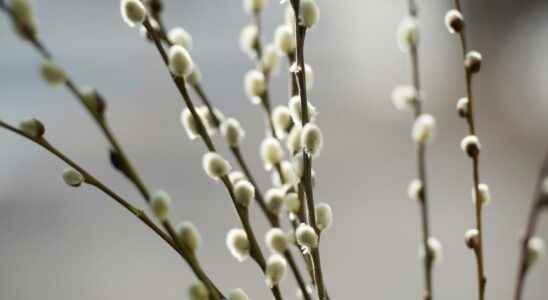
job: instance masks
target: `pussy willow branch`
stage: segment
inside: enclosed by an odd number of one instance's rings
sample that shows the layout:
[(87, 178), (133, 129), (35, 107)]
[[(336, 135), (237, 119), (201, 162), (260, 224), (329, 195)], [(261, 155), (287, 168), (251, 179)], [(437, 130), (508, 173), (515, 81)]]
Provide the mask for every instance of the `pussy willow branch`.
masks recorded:
[[(126, 176), (130, 182), (134, 184), (144, 199), (147, 204), (150, 204), (150, 193), (135, 168), (130, 161), (128, 157), (110, 128), (104, 113), (99, 113), (92, 110), (85, 102), (84, 96), (70, 77), (66, 74), (65, 86), (74, 96), (92, 117), (101, 130), (113, 149), (111, 152), (111, 160), (114, 166)], [(42, 41), (34, 35), (29, 37), (29, 41), (38, 51), (42, 55), (44, 59), (53, 60), (53, 56)], [(185, 247), (178, 239), (172, 224), (168, 219), (161, 222), (164, 228), (176, 245), (181, 251), (185, 251)], [(9, 15), (13, 22), (18, 22), (10, 8), (1, 1), (0, 8)], [(218, 299), (221, 295), (217, 288), (211, 283), (204, 281), (211, 291), (214, 299)], [(209, 280), (202, 275), (203, 271), (190, 265), (194, 270), (197, 277)], [(189, 256), (189, 259), (197, 260), (197, 258)]]
[[(272, 111), (270, 97), (269, 85), (271, 76), (270, 71), (266, 70), (261, 67), (261, 63), (263, 55), (262, 36), (262, 20), (260, 12), (254, 12), (252, 20), (258, 31), (257, 38), (255, 42), (254, 48), (256, 56), (256, 60), (257, 68), (261, 69), (262, 72), (265, 77), (266, 84), (266, 88), (262, 95), (260, 95), (261, 101), (261, 105), (263, 108), (271, 134), (275, 139), (280, 140), (277, 134), (272, 118)], [(283, 254), (288, 262), (305, 300), (310, 300), (310, 295), (307, 290), (305, 282), (294, 260), (290, 251), (287, 251)], [(283, 171), (280, 163), (275, 163), (274, 168), (279, 177), (282, 184), (285, 182)], [(290, 75), (293, 83), (291, 93), (295, 94), (297, 90), (295, 76), (290, 71)], [(241, 166), (247, 176), (248, 171), (246, 172), (247, 168), (243, 162)], [(290, 61), (295, 59), (294, 55), (288, 56)], [(265, 212), (268, 216), (269, 214), (265, 205)], [(279, 227), (279, 221), (277, 221), (277, 225), (272, 227)], [(304, 256), (305, 260), (307, 264), (306, 256)], [(250, 178), (254, 181), (253, 177), (247, 177)]]
[[(144, 184), (135, 168), (130, 161), (110, 128), (107, 120), (103, 114), (99, 114), (95, 112), (85, 104), (84, 97), (70, 76), (66, 75), (65, 87), (67, 88), (86, 110), (90, 114), (101, 130), (118, 156), (122, 163), (121, 166), (126, 167), (123, 171), (130, 181), (136, 186), (143, 197), (148, 202), (150, 197), (150, 193)], [(35, 36), (33, 36), (28, 40), (42, 56), (45, 60), (53, 60), (53, 56), (42, 41)], [(0, 0), (0, 8), (10, 17), (13, 22), (19, 22), (9, 7), (5, 4), (3, 0)]]
[[(476, 228), (478, 231), (478, 241), (477, 246), (474, 250), (476, 257), (478, 277), (478, 296), (479, 300), (484, 300), (487, 280), (485, 273), (484, 266), (483, 237), (482, 210), (482, 202), (480, 198), (479, 186), (480, 182), (479, 175), (479, 153), (475, 153), (472, 158), (473, 164), (473, 178), (475, 198), (476, 199), (475, 208)], [(467, 122), (469, 127), (469, 134), (476, 135), (474, 108), (474, 100), (472, 90), (472, 73), (464, 66), (465, 74), (466, 91), (468, 99), (468, 112), (466, 115)], [(468, 52), (465, 28), (459, 31), (463, 59), (464, 60)], [(462, 14), (460, 0), (453, 0), (454, 8)]]
[[(291, 0), (291, 4), (295, 14), (296, 52), (296, 59), (298, 66), (297, 77), (298, 81), (299, 93), (301, 100), (301, 116), (303, 128), (309, 121), (308, 100), (306, 88), (306, 80), (304, 56), (304, 45), (307, 28), (299, 24), (300, 0)], [(308, 215), (308, 222), (315, 230), (320, 238), (321, 233), (317, 226), (315, 216), (315, 208), (313, 196), (313, 190), (311, 174), (312, 166), (312, 160), (309, 154), (303, 148), (304, 167), (303, 178), (302, 178), (307, 201)], [(311, 250), (314, 266), (314, 271), (317, 290), (320, 300), (328, 300), (329, 298), (324, 282), (321, 266), (319, 246)]]
[(80, 173), (84, 178), (84, 182), (95, 187), (110, 197), (120, 205), (131, 213), (140, 220), (153, 231), (178, 253), (189, 265), (198, 278), (207, 285), (212, 287), (218, 298), (226, 299), (212, 282), (203, 270), (194, 254), (184, 248), (179, 247), (170, 236), (166, 234), (141, 210), (135, 207), (128, 202), (74, 161), (69, 158), (59, 150), (52, 145), (44, 137), (36, 138), (32, 137), (15, 127), (10, 125), (6, 122), (0, 121), (0, 127), (12, 132), (22, 137), (27, 139), (40, 146), (55, 156)]
[[(278, 216), (269, 212), (264, 201), (263, 194), (260, 189), (243, 156), (240, 147), (236, 146), (237, 147), (229, 147), (238, 164), (246, 177), (255, 188), (255, 199), (271, 226), (272, 227), (280, 227), (280, 221)], [(305, 300), (310, 300), (310, 296), (306, 291), (306, 284), (290, 251), (286, 251), (284, 255), (290, 267), (297, 283), (303, 294)], [(214, 109), (201, 84), (199, 82), (191, 84), (191, 86), (201, 100), (208, 109), (213, 118), (214, 125), (218, 127), (221, 122)], [(159, 20), (161, 17), (161, 10), (155, 9), (152, 15), (161, 26), (156, 31), (158, 34), (158, 38), (168, 46), (172, 46), (173, 45), (169, 39), (167, 39), (167, 33), (165, 28)], [(161, 7), (162, 3), (158, 0), (153, 0), (149, 2), (149, 7)], [(278, 171), (280, 177), (283, 177), (282, 173)], [(152, 35), (150, 39), (154, 42)], [(260, 22), (260, 19), (255, 21)], [(272, 125), (271, 128), (274, 130)]]
[(514, 295), (514, 300), (521, 300), (526, 277), (529, 270), (529, 266), (527, 262), (528, 246), (531, 239), (535, 234), (541, 213), (548, 207), (548, 195), (543, 187), (543, 183), (548, 177), (548, 155), (547, 155), (540, 170), (535, 189), (533, 200), (524, 234), (521, 241), (521, 249)]
[[(430, 236), (428, 191), (427, 186), (426, 150), (426, 143), (418, 143), (417, 148), (417, 166), (418, 176), (422, 186), (419, 196), (419, 200), (421, 223), (422, 244), (425, 254), (423, 261), (424, 283), (424, 292), (423, 299), (428, 300), (433, 299), (433, 284), (432, 279), (433, 255), (428, 244), (428, 240)], [(417, 45), (413, 43), (410, 48), (409, 54), (410, 54), (412, 74), (411, 74), (413, 85), (418, 97), (414, 104), (414, 113), (415, 121), (422, 113), (421, 84), (420, 79), (419, 58)], [(418, 10), (415, 0), (409, 0), (408, 4), (409, 8), (409, 15), (414, 18), (418, 18)]]
[[(256, 191), (255, 195), (255, 199), (271, 225), (274, 227), (279, 227), (279, 222), (278, 218), (267, 210), (265, 200), (264, 202), (263, 194), (260, 190), (242, 155), (239, 147), (230, 147), (231, 152), (236, 159), (240, 167), (249, 181), (254, 186)], [(201, 84), (198, 82), (190, 85), (203, 103), (207, 108), (211, 115), (215, 126), (219, 127), (221, 123), (221, 119), (217, 115), (212, 104), (204, 90)], [(161, 27), (155, 30), (159, 39), (168, 46), (172, 46), (173, 45), (169, 39), (167, 39), (167, 33), (162, 25)], [(159, 13), (157, 17), (161, 17)], [(151, 40), (154, 41), (151, 36)]]
[[(208, 134), (202, 121), (196, 110), (187, 90), (186, 84), (183, 78), (175, 76), (169, 72), (173, 81), (180, 93), (187, 107), (190, 111), (196, 124), (200, 136), (209, 151), (216, 152), (216, 149), (211, 139)], [(263, 255), (254, 233), (250, 225), (249, 216), (246, 209), (245, 211), (236, 206), (236, 208), (238, 215), (246, 233), (250, 243), (250, 253), (252, 258), (259, 266), (264, 273), (266, 269), (266, 263)], [(169, 67), (168, 57), (166, 52), (162, 45), (162, 43), (156, 32), (151, 25), (149, 19), (146, 19), (143, 24), (149, 34), (152, 38), (157, 49), (161, 56), (166, 67)], [(232, 186), (226, 174), (221, 178), (235, 205), (237, 204), (234, 199)], [(280, 300), (282, 299), (278, 285), (274, 285), (271, 289), (275, 299)]]

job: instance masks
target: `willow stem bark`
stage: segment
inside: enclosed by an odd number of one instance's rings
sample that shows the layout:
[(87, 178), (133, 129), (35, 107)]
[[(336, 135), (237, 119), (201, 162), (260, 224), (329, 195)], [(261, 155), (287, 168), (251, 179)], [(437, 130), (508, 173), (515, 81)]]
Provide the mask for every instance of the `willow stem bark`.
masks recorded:
[[(200, 136), (207, 148), (211, 152), (217, 152), (214, 144), (209, 136), (200, 116), (199, 116), (189, 95), (184, 78), (173, 75), (169, 70), (169, 63), (167, 54), (162, 45), (161, 41), (156, 32), (152, 27), (149, 19), (146, 19), (143, 24), (149, 34), (152, 38), (157, 49), (162, 58), (165, 65), (173, 81), (180, 93), (186, 106), (190, 111), (196, 124)], [(251, 251), (251, 256), (264, 273), (266, 269), (266, 265), (265, 260), (249, 221), (249, 215), (236, 206), (237, 213), (243, 226), (250, 243)], [(221, 178), (232, 200), (236, 204), (233, 193), (233, 187), (226, 175)], [(275, 299), (280, 300), (282, 299), (281, 293), (277, 285), (271, 289)]]
[[(299, 24), (300, 8), (300, 0), (291, 0), (291, 5), (293, 9), (295, 17), (296, 49), (296, 61), (298, 67), (296, 73), (299, 91), (299, 95), (301, 99), (301, 118), (303, 127), (310, 121), (308, 107), (308, 100), (306, 86), (306, 77), (304, 55), (304, 46), (307, 28)], [(312, 160), (309, 154), (303, 149), (304, 170), (302, 179), (306, 195), (308, 214), (308, 224), (313, 227), (319, 237), (321, 233), (316, 224), (315, 215), (315, 208), (313, 196), (313, 191), (311, 174), (312, 166)], [(328, 300), (329, 298), (324, 282), (319, 253), (319, 248), (311, 249), (313, 261), (316, 286), (320, 300)]]
[(188, 263), (198, 278), (206, 284), (211, 286), (213, 290), (220, 298), (225, 299), (216, 286), (212, 282), (202, 269), (194, 254), (189, 253), (189, 251), (185, 251), (176, 244), (175, 240), (162, 231), (143, 211), (135, 207), (128, 202), (74, 161), (69, 158), (42, 137), (36, 138), (28, 135), (19, 129), (0, 120), (0, 127), (12, 132), (31, 141), (40, 146), (55, 156), (80, 173), (84, 178), (84, 182), (95, 187), (110, 197), (140, 220), (161, 238), (171, 247), (180, 254), (183, 259)]
[[(484, 264), (483, 230), (482, 209), (482, 201), (479, 201), (480, 197), (479, 184), (480, 184), (479, 167), (479, 153), (472, 156), (472, 160), (474, 192), (476, 198), (475, 209), (476, 228), (478, 231), (478, 243), (474, 252), (476, 255), (478, 290), (478, 300), (484, 300), (487, 281)], [(470, 135), (476, 135), (475, 117), (474, 110), (474, 99), (472, 91), (472, 78), (473, 74), (464, 66), (465, 73), (465, 78), (466, 90), (468, 101), (468, 112), (466, 116)], [(465, 27), (459, 33), (463, 62), (464, 65), (464, 60), (468, 52)], [(454, 8), (462, 14), (460, 0), (453, 0)]]
[[(422, 246), (425, 252), (425, 256), (423, 259), (424, 286), (423, 300), (429, 300), (433, 299), (433, 254), (428, 244), (428, 240), (430, 236), (430, 226), (427, 176), (426, 157), (426, 145), (423, 143), (419, 143), (416, 150), (417, 160), (417, 167), (418, 177), (422, 185), (419, 197), (419, 201), (421, 224), (421, 240)], [(412, 44), (409, 52), (411, 63), (411, 77), (417, 98), (414, 104), (414, 119), (416, 120), (423, 112), (421, 94), (422, 96), (421, 87), (419, 61), (418, 49), (416, 44)], [(415, 0), (409, 0), (408, 4), (409, 8), (409, 15), (414, 18), (418, 18), (418, 9)]]
[(536, 184), (533, 200), (527, 221), (527, 224), (521, 240), (520, 249), (520, 255), (514, 293), (514, 300), (521, 300), (525, 284), (525, 280), (529, 270), (530, 265), (528, 263), (529, 242), (534, 237), (541, 214), (548, 206), (548, 195), (544, 189), (544, 182), (548, 177), (548, 154), (546, 157), (541, 167)]

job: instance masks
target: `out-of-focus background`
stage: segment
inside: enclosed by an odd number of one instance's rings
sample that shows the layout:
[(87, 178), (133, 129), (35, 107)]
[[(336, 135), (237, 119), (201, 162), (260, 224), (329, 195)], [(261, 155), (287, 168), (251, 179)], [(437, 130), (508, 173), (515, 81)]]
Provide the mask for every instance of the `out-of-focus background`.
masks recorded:
[[(325, 278), (332, 298), (417, 299), (421, 293), (422, 271), (418, 257), (419, 224), (417, 204), (406, 198), (406, 185), (415, 175), (414, 147), (410, 139), (411, 114), (396, 111), (388, 98), (393, 86), (409, 82), (409, 59), (396, 46), (395, 30), (406, 9), (406, 1), (387, 0), (318, 0), (321, 10), (320, 24), (307, 36), (306, 59), (315, 69), (315, 86), (310, 99), (320, 109), (319, 123), (325, 135), (325, 148), (317, 163), (317, 200), (332, 203), (336, 225), (321, 239)], [(72, 189), (63, 184), (60, 175), (65, 166), (31, 143), (0, 130), (0, 299), (185, 299), (187, 286), (195, 279), (185, 264), (156, 236), (101, 193), (90, 188)], [(226, 250), (225, 233), (240, 224), (223, 187), (207, 178), (201, 167), (202, 143), (188, 140), (178, 121), (182, 103), (154, 47), (121, 21), (118, 1), (37, 1), (40, 35), (78, 84), (96, 86), (108, 100), (108, 116), (114, 130), (149, 186), (168, 190), (174, 198), (173, 219), (195, 221), (205, 240), (199, 254), (206, 270), (225, 292), (240, 286), (254, 299), (271, 298), (254, 262), (237, 263)], [(484, 54), (484, 68), (475, 81), (478, 129), (482, 144), (481, 179), (490, 185), (494, 202), (485, 210), (485, 245), (488, 299), (510, 299), (514, 286), (518, 252), (518, 237), (524, 225), (539, 165), (548, 147), (548, 4), (544, 1), (464, 1), (470, 47)], [(441, 300), (473, 299), (476, 295), (475, 259), (463, 242), (463, 232), (474, 225), (471, 186), (471, 165), (458, 146), (467, 129), (455, 112), (455, 102), (464, 92), (459, 43), (443, 26), (443, 17), (452, 1), (420, 1), (420, 64), (426, 97), (425, 109), (437, 118), (437, 137), (428, 150), (432, 232), (444, 245), (444, 260), (435, 267), (435, 296)], [(47, 125), (47, 138), (135, 204), (145, 207), (135, 189), (110, 167), (107, 158), (107, 144), (87, 114), (64, 88), (52, 89), (41, 80), (37, 71), (41, 60), (36, 52), (14, 35), (4, 15), (0, 23), (0, 115), (11, 123), (35, 115)], [(170, 26), (182, 26), (194, 35), (192, 55), (204, 74), (204, 85), (212, 100), (225, 114), (239, 118), (248, 133), (243, 148), (263, 191), (269, 187), (269, 178), (258, 159), (258, 146), (264, 135), (262, 110), (250, 104), (242, 90), (242, 75), (253, 66), (238, 48), (239, 31), (248, 21), (238, 0), (166, 0), (165, 22)], [(548, 262), (535, 267), (527, 281), (526, 299), (539, 300), (547, 296)], [(266, 12), (265, 29), (269, 41), (284, 12), (278, 1), (271, 1)], [(287, 104), (286, 64), (273, 82), (273, 103)], [(261, 240), (266, 228), (262, 214), (253, 206), (254, 222)], [(295, 299), (295, 286), (289, 273), (282, 287), (287, 299)], [(539, 234), (548, 238), (545, 221)]]

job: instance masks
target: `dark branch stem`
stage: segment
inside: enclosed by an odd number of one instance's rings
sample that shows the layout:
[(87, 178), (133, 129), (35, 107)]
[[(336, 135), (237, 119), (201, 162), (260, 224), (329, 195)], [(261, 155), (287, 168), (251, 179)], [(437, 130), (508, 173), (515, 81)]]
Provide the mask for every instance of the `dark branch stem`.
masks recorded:
[[(475, 249), (478, 277), (477, 275), (478, 285), (478, 300), (485, 300), (485, 292), (487, 280), (484, 268), (483, 234), (482, 217), (482, 202), (479, 201), (480, 197), (479, 184), (480, 184), (479, 173), (479, 154), (477, 154), (472, 157), (473, 165), (473, 175), (474, 193), (477, 200), (475, 204), (475, 210), (476, 228), (479, 232), (477, 249)], [(472, 91), (472, 73), (464, 66), (465, 74), (466, 91), (468, 100), (468, 112), (466, 116), (470, 135), (476, 135), (475, 117), (474, 110), (474, 99)], [(459, 33), (463, 61), (468, 52), (465, 28), (463, 28)], [(461, 9), (460, 0), (453, 0), (454, 8), (462, 13)]]
[[(263, 255), (251, 226), (247, 210), (240, 207), (235, 200), (231, 183), (227, 176), (223, 176), (222, 180), (236, 208), (238, 215), (250, 242), (251, 250), (251, 256), (264, 273), (266, 269), (266, 263)], [(178, 89), (187, 107), (190, 111), (196, 124), (199, 134), (209, 151), (216, 152), (216, 148), (207, 132), (202, 120), (198, 114), (188, 93), (185, 81), (183, 78), (175, 76), (170, 71), (170, 76)], [(152, 27), (149, 20), (147, 18), (143, 24), (152, 38), (156, 47), (168, 69), (169, 63), (167, 55), (156, 32)], [(280, 300), (282, 299), (278, 286), (275, 286), (271, 289), (275, 299)]]
[(543, 163), (537, 179), (533, 200), (527, 221), (527, 224), (521, 240), (520, 249), (520, 255), (514, 295), (514, 300), (521, 300), (525, 283), (525, 280), (528, 273), (529, 266), (527, 261), (529, 242), (535, 234), (541, 214), (548, 206), (548, 195), (544, 189), (544, 182), (548, 177), (548, 154)]
[[(433, 253), (431, 253), (428, 241), (430, 234), (429, 206), (427, 177), (426, 156), (426, 145), (422, 143), (417, 145), (417, 165), (418, 177), (422, 185), (419, 202), (421, 222), (421, 240), (422, 246), (425, 252), (425, 256), (423, 260), (424, 276), (424, 289), (423, 300), (429, 300), (433, 299), (433, 280), (432, 276), (433, 260)], [(423, 112), (422, 107), (420, 73), (419, 62), (419, 58), (417, 46), (412, 44), (409, 52), (411, 61), (411, 75), (414, 89), (418, 95), (414, 105), (414, 113), (415, 121)], [(415, 18), (418, 18), (418, 9), (415, 0), (409, 0), (409, 15)]]
[(195, 272), (196, 276), (206, 284), (210, 284), (214, 290), (218, 292), (219, 296), (224, 299), (224, 297), (205, 274), (194, 255), (190, 253), (177, 245), (175, 240), (162, 231), (143, 211), (135, 207), (112, 190), (107, 186), (97, 179), (81, 166), (69, 158), (43, 138), (35, 138), (26, 134), (17, 128), (10, 125), (0, 120), (0, 127), (4, 128), (18, 135), (27, 139), (40, 146), (55, 156), (80, 173), (84, 177), (85, 183), (95, 187), (110, 197), (116, 202), (143, 222), (148, 227), (164, 240), (167, 244), (180, 254), (183, 259), (190, 265), (191, 269)]
[[(96, 112), (85, 103), (85, 97), (68, 75), (64, 83), (66, 87), (87, 111), (92, 117), (97, 124), (112, 147), (116, 157), (120, 162), (117, 166), (128, 179), (136, 186), (146, 203), (150, 203), (150, 192), (146, 187), (135, 167), (133, 166), (128, 157), (110, 128), (104, 114)], [(205, 274), (199, 265), (197, 258), (193, 257), (195, 254), (189, 255), (189, 251), (185, 251), (184, 246), (178, 240), (170, 221), (166, 220), (162, 224), (164, 228), (169, 234), (171, 240), (174, 246), (178, 247), (180, 253), (194, 271), (198, 278), (204, 282), (210, 289), (213, 293), (214, 299), (225, 298)], [(46, 47), (45, 44), (33, 35), (29, 41), (42, 56), (45, 59), (50, 60), (54, 59), (51, 53)], [(1, 1), (0, 8), (8, 14), (14, 22), (18, 22), (12, 11)], [(115, 197), (116, 195), (111, 194), (111, 197)]]
[[(307, 28), (299, 24), (300, 6), (300, 0), (291, 0), (291, 4), (295, 15), (296, 49), (296, 61), (298, 67), (296, 73), (298, 81), (299, 95), (301, 99), (301, 118), (303, 127), (310, 121), (308, 107), (308, 100), (306, 86), (306, 77), (304, 55), (304, 46)], [(319, 236), (321, 233), (316, 224), (311, 171), (312, 171), (312, 160), (309, 154), (303, 149), (304, 170), (302, 179), (306, 196), (308, 215), (308, 223), (312, 226)], [(329, 298), (324, 282), (319, 253), (319, 249), (312, 249), (312, 256), (314, 267), (314, 271), (316, 286), (320, 300), (328, 300)]]

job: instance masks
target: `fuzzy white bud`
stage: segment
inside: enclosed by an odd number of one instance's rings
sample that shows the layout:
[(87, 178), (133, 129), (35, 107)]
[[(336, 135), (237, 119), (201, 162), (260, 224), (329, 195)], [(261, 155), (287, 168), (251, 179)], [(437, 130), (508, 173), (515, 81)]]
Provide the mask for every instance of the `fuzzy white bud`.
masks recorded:
[(265, 240), (266, 244), (271, 251), (274, 252), (282, 254), (288, 249), (288, 240), (286, 234), (279, 228), (272, 228), (266, 233)]
[(281, 162), (284, 156), (284, 153), (280, 143), (278, 140), (272, 137), (267, 137), (262, 141), (260, 148), (260, 154), (266, 169), (266, 170), (270, 170), (277, 164)]
[(287, 268), (287, 262), (284, 257), (278, 254), (272, 254), (267, 260), (265, 273), (266, 277), (265, 281), (267, 285), (271, 288), (277, 285), (281, 282), (285, 275)]
[(24, 133), (32, 138), (37, 139), (42, 137), (45, 133), (45, 128), (43, 124), (38, 119), (34, 118), (27, 118), (22, 121), (19, 126), (20, 130)]
[(461, 148), (464, 153), (471, 157), (474, 157), (478, 155), (480, 151), (481, 147), (481, 145), (478, 137), (474, 135), (469, 135), (462, 139), (461, 144)]
[(316, 124), (312, 123), (307, 123), (303, 128), (301, 132), (301, 143), (304, 147), (308, 154), (314, 157), (318, 156), (322, 148), (323, 144), (323, 136), (320, 129)]
[[(435, 263), (440, 263), (443, 259), (443, 249), (441, 243), (437, 239), (433, 237), (429, 237), (427, 241), (427, 246), (431, 255), (432, 261)], [(419, 255), (421, 259), (425, 259), (426, 255), (425, 251), (424, 250), (423, 244), (422, 243), (419, 247)]]
[(215, 152), (209, 152), (204, 154), (202, 162), (203, 167), (207, 175), (211, 177), (212, 179), (217, 180), (226, 175), (230, 172), (231, 166), (222, 156)]
[(314, 73), (313, 69), (310, 65), (306, 64), (305, 65), (305, 84), (307, 91), (310, 91), (312, 88), (314, 84)]
[(96, 89), (88, 87), (85, 87), (80, 89), (80, 93), (82, 98), (82, 100), (87, 108), (92, 112), (100, 115), (104, 112), (106, 108), (106, 104), (102, 98), (98, 93)]
[(196, 65), (195, 65), (191, 73), (186, 77), (186, 80), (190, 85), (194, 86), (198, 85), (202, 79), (202, 74), (201, 72)]
[(418, 94), (416, 90), (413, 86), (407, 85), (396, 86), (392, 92), (391, 97), (393, 103), (396, 108), (401, 111), (409, 110), (413, 109), (415, 104), (418, 100)]
[(298, 194), (296, 193), (291, 192), (286, 195), (284, 203), (287, 210), (290, 212), (295, 214), (299, 212), (301, 204), (299, 198)]
[(194, 140), (195, 139), (199, 136), (199, 132), (198, 127), (193, 116), (191, 112), (188, 108), (184, 108), (181, 113), (180, 118), (181, 123), (183, 126), (190, 140)]
[(272, 172), (272, 182), (275, 187), (281, 187), (285, 185), (294, 185), (298, 183), (299, 179), (296, 174), (294, 169), (292, 163), (288, 161), (282, 161), (281, 164), (281, 171), (283, 179), (283, 183), (281, 178), (279, 172)]
[(287, 150), (288, 148), (289, 153), (293, 155), (298, 152), (301, 151), (302, 147), (301, 140), (301, 135), (302, 127), (299, 123), (294, 123), (294, 125), (287, 137), (286, 144)]
[(228, 248), (230, 252), (239, 262), (243, 262), (249, 255), (250, 251), (250, 244), (246, 232), (242, 229), (235, 228), (230, 230), (227, 235), (226, 243)]
[(241, 289), (238, 288), (230, 292), (228, 296), (228, 300), (249, 300), (249, 298), (247, 294)]
[(170, 46), (168, 57), (169, 64), (169, 68), (171, 72), (174, 76), (181, 77), (185, 78), (191, 74), (194, 67), (194, 64), (190, 55), (186, 49), (182, 46), (178, 45)]
[(457, 111), (460, 117), (467, 117), (469, 109), (469, 101), (467, 97), (461, 97), (457, 102), (457, 106), (456, 104), (457, 110)]
[(299, 19), (300, 25), (310, 28), (318, 23), (320, 17), (320, 13), (319, 8), (315, 1), (316, 0), (300, 0), (300, 14)]
[(330, 228), (333, 222), (333, 215), (331, 207), (326, 203), (320, 203), (316, 205), (315, 209), (316, 225), (319, 230), (322, 231)]
[(65, 183), (70, 186), (75, 187), (79, 187), (84, 181), (84, 177), (81, 173), (76, 170), (72, 168), (68, 168), (63, 171), (62, 176)]
[(436, 124), (434, 117), (428, 114), (421, 114), (415, 121), (412, 131), (412, 137), (416, 144), (424, 144), (428, 142), (433, 138), (435, 130)]
[(479, 240), (479, 231), (476, 229), (470, 229), (466, 231), (464, 236), (465, 240), (465, 243), (469, 249), (474, 249), (478, 246)]
[(276, 71), (279, 63), (279, 58), (278, 54), (274, 45), (268, 45), (264, 47), (261, 59), (261, 67), (264, 73), (271, 73)]
[(183, 28), (179, 27), (175, 27), (168, 32), (168, 39), (172, 44), (181, 46), (188, 50), (192, 49), (192, 43), (193, 43), (191, 35), (185, 30)]
[(446, 13), (444, 21), (447, 28), (450, 33), (452, 34), (461, 32), (464, 27), (464, 18), (462, 14), (457, 10), (455, 9), (451, 9)]
[(204, 126), (205, 126), (207, 132), (210, 136), (215, 134), (217, 131), (217, 124), (215, 121), (214, 114), (221, 123), (223, 122), (225, 118), (221, 111), (216, 108), (212, 108), (213, 112), (206, 106), (205, 105), (197, 108), (197, 113), (199, 114)]
[(301, 223), (297, 228), (295, 233), (298, 244), (309, 249), (318, 248), (319, 238), (317, 234), (313, 228), (309, 225), (305, 223)]
[(464, 63), (467, 71), (468, 72), (472, 74), (477, 73), (480, 71), (482, 63), (482, 55), (477, 51), (472, 50), (467, 53), (465, 59)]
[(150, 203), (151, 208), (156, 217), (161, 221), (167, 220), (168, 215), (171, 208), (171, 198), (167, 192), (159, 190), (152, 193)]
[(405, 17), (399, 25), (397, 32), (398, 44), (402, 52), (407, 53), (410, 49), (412, 47), (417, 45), (419, 41), (419, 32), (417, 22), (415, 18), (411, 17)]
[(260, 104), (261, 100), (260, 97), (263, 95), (267, 88), (266, 81), (264, 74), (260, 71), (256, 70), (252, 70), (245, 74), (244, 81), (244, 88), (246, 93), (254, 105), (255, 104)]
[(14, 27), (15, 31), (22, 39), (29, 40), (35, 37), (37, 31), (36, 24), (33, 11), (32, 6), (28, 0), (12, 0), (10, 4), (11, 10), (15, 19), (14, 22)]
[(248, 207), (251, 203), (253, 199), (255, 196), (255, 189), (254, 187), (249, 181), (245, 180), (240, 180), (233, 186), (234, 192), (235, 201), (244, 207)]
[(408, 195), (409, 198), (414, 201), (419, 201), (422, 199), (423, 185), (420, 179), (414, 179), (409, 183), (407, 191)]
[(46, 61), (41, 65), (40, 72), (41, 75), (44, 80), (45, 81), (52, 86), (59, 86), (65, 83), (66, 81), (66, 75), (63, 69), (61, 68), (51, 61), (47, 60), (49, 61)]
[[(479, 183), (478, 186), (479, 197), (480, 197), (482, 205), (486, 206), (490, 204), (491, 200), (491, 197), (488, 185), (484, 183)], [(474, 188), (472, 190), (472, 196), (473, 202), (475, 205), (476, 201), (476, 192)]]
[(248, 14), (252, 14), (261, 12), (267, 4), (267, 0), (243, 0), (243, 3), (244, 9)]
[(296, 22), (295, 13), (291, 5), (287, 5), (285, 6), (284, 15), (284, 24), (289, 26), (291, 28), (295, 28)]
[(193, 223), (185, 221), (180, 223), (176, 226), (176, 230), (177, 236), (181, 243), (192, 252), (196, 252), (200, 245), (202, 240), (199, 231)]
[(272, 114), (272, 121), (276, 131), (277, 135), (281, 138), (286, 137), (288, 130), (292, 123), (292, 119), (291, 114), (288, 107), (279, 105), (273, 109)]
[(265, 203), (267, 208), (269, 212), (275, 215), (279, 215), (283, 206), (285, 200), (285, 196), (283, 190), (275, 188), (272, 188), (267, 191), (265, 195)]
[(293, 168), (298, 178), (302, 178), (304, 174), (304, 157), (302, 152), (298, 152), (297, 154), (293, 156), (292, 162)]
[(292, 27), (288, 25), (280, 25), (276, 30), (274, 36), (274, 42), (279, 53), (285, 55), (289, 54), (294, 52), (296, 48), (296, 42)]
[(144, 22), (147, 14), (145, 6), (138, 0), (121, 0), (120, 8), (122, 17), (125, 22), (126, 22), (128, 26), (133, 27)]
[(242, 128), (238, 120), (233, 118), (229, 118), (221, 124), (221, 132), (224, 137), (229, 145), (229, 146), (234, 147), (238, 147), (239, 143), (245, 137), (245, 132)]
[(429, 249), (432, 255), (433, 262), (436, 263), (440, 263), (443, 259), (443, 248), (441, 242), (437, 239), (433, 237), (429, 237), (427, 242), (428, 246)]
[(188, 290), (189, 299), (192, 300), (208, 300), (209, 298), (209, 293), (207, 288), (203, 282), (199, 281), (191, 285)]
[[(288, 107), (289, 109), (294, 122), (302, 123), (302, 118), (301, 120), (302, 115), (301, 104), (301, 98), (298, 96), (294, 96), (289, 100)], [(308, 111), (309, 119), (310, 122), (314, 122), (316, 118), (317, 114), (316, 108), (309, 102), (307, 103), (308, 107)]]
[(234, 185), (240, 181), (242, 180), (246, 180), (246, 178), (244, 174), (239, 171), (232, 171), (234, 172), (230, 172), (228, 176), (229, 180), (230, 181), (232, 185)]
[(253, 59), (257, 56), (255, 51), (257, 44), (259, 40), (259, 31), (256, 25), (251, 24), (244, 27), (241, 32), (239, 42), (241, 50), (250, 58)]
[(545, 251), (545, 245), (544, 240), (538, 237), (533, 237), (528, 241), (527, 246), (526, 263), (528, 267), (532, 266), (543, 258)]

